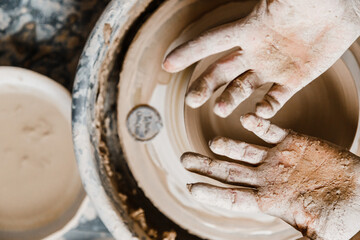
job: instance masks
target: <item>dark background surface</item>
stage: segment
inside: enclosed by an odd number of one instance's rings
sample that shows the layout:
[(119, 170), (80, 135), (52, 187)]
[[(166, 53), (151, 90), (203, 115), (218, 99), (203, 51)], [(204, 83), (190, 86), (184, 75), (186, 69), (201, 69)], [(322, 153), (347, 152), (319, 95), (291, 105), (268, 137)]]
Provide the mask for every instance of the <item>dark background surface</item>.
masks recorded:
[(72, 89), (73, 81), (76, 72), (76, 68), (79, 58), (88, 35), (107, 4), (111, 0), (0, 0), (0, 66), (17, 66), (33, 70), (49, 77), (60, 83), (70, 90)]

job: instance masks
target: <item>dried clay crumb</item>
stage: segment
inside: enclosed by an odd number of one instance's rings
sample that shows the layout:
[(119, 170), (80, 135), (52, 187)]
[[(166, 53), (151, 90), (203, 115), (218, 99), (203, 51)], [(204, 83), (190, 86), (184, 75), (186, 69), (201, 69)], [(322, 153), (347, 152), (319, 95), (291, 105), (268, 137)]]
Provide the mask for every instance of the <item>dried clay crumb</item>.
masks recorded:
[(140, 209), (136, 210), (130, 214), (131, 218), (138, 223), (139, 223), (140, 227), (144, 230), (146, 231), (148, 228), (145, 217), (145, 214), (143, 209), (139, 208)]
[(107, 46), (110, 44), (110, 40), (112, 32), (112, 28), (110, 24), (109, 23), (105, 23), (103, 29), (103, 33), (104, 41)]
[(118, 195), (121, 201), (124, 203), (127, 201), (128, 197), (126, 195), (119, 192)]
[(163, 238), (161, 239), (166, 240), (175, 240), (177, 235), (175, 231), (171, 231), (169, 232), (164, 232), (163, 234)]
[(158, 237), (158, 232), (154, 229), (150, 229), (147, 231), (147, 235), (152, 239), (157, 239)]
[(139, 208), (138, 210), (133, 211), (130, 215), (130, 217), (140, 225), (140, 226), (146, 233), (151, 239), (157, 239), (158, 235), (158, 234), (157, 230), (148, 227), (148, 226), (146, 222), (145, 213), (143, 209)]
[(123, 205), (124, 210), (127, 211), (128, 211), (128, 206), (127, 201), (128, 197), (126, 195), (119, 192), (118, 195), (118, 196), (120, 200)]

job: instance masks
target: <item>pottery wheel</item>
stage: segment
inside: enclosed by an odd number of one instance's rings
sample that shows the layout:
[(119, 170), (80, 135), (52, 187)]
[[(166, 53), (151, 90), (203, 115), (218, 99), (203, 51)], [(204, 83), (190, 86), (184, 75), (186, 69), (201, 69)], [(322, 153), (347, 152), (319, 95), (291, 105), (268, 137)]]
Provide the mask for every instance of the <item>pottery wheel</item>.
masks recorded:
[[(257, 1), (228, 1), (220, 0), (208, 1), (184, 0), (182, 1), (166, 1), (144, 24), (134, 39), (124, 61), (120, 77), (118, 101), (118, 125), (120, 141), (130, 168), (140, 187), (157, 208), (175, 222), (188, 231), (204, 238), (217, 239), (294, 239), (302, 235), (279, 219), (262, 214), (249, 214), (227, 211), (195, 202), (187, 191), (186, 184), (196, 182), (206, 182), (218, 185), (223, 185), (213, 180), (190, 173), (183, 169), (179, 159), (184, 151), (193, 151), (213, 156), (207, 145), (208, 141), (216, 136), (224, 136), (252, 143), (264, 145), (256, 136), (243, 129), (239, 121), (241, 114), (254, 111), (255, 103), (262, 98), (269, 86), (264, 86), (257, 91), (226, 119), (217, 117), (212, 111), (215, 99), (223, 89), (218, 90), (212, 98), (202, 107), (194, 110), (184, 105), (185, 92), (191, 82), (208, 66), (222, 55), (212, 56), (179, 73), (171, 74), (162, 71), (161, 66), (164, 55), (178, 45), (198, 35), (205, 30), (243, 17), (251, 11)], [(302, 133), (322, 138), (355, 151), (357, 150), (357, 144), (353, 144), (356, 135), (359, 111), (358, 96), (358, 87), (354, 80), (360, 72), (358, 64), (349, 50), (346, 57), (339, 60), (325, 73), (291, 99), (272, 121), (282, 127), (289, 128)], [(162, 127), (156, 135), (148, 141), (139, 141), (129, 130), (126, 119), (136, 106), (151, 106), (160, 117)]]

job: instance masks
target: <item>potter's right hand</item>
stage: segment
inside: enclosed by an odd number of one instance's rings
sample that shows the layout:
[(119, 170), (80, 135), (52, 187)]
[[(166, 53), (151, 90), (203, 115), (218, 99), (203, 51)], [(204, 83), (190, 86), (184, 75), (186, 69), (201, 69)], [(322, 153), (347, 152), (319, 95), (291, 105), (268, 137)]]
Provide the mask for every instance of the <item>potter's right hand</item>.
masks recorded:
[(226, 83), (231, 82), (217, 100), (214, 110), (216, 114), (222, 117), (226, 117), (245, 99), (256, 89), (266, 83), (270, 82), (274, 84), (261, 102), (257, 105), (256, 114), (264, 118), (270, 118), (297, 92), (329, 68), (346, 50), (356, 39), (360, 34), (360, 0), (262, 0), (248, 17), (206, 32), (197, 38), (180, 46), (171, 52), (165, 59), (162, 67), (169, 72), (177, 72), (210, 55), (238, 47), (232, 53), (216, 62), (205, 71), (191, 86), (187, 94), (186, 101), (188, 105), (194, 108), (199, 107), (209, 99), (215, 90)]

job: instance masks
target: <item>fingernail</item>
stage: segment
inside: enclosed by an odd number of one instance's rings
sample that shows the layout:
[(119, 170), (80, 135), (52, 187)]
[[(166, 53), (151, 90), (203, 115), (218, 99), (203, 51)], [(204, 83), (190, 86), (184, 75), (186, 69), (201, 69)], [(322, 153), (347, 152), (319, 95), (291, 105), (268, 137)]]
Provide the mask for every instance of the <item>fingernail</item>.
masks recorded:
[(170, 73), (175, 73), (180, 71), (182, 69), (179, 69), (176, 65), (176, 64), (172, 63), (174, 62), (170, 60), (170, 57), (166, 57), (166, 58), (163, 62), (162, 64), (162, 68), (166, 71)]
[(225, 103), (216, 103), (213, 110), (215, 114), (222, 118), (226, 118), (229, 114), (227, 110), (227, 107)]
[(163, 61), (162, 66), (163, 70), (168, 71), (166, 72), (171, 72), (172, 66), (167, 58)]
[(240, 117), (240, 121), (244, 128), (249, 129), (253, 120), (254, 120), (258, 117), (253, 116), (255, 115), (251, 113), (248, 113)]
[(274, 116), (274, 112), (271, 106), (271, 105), (264, 101), (262, 101), (258, 103), (257, 102), (256, 107), (255, 114), (259, 117), (266, 119), (268, 119)]
[(190, 107), (194, 109), (198, 108), (203, 104), (203, 100), (201, 98), (198, 93), (190, 92), (188, 92), (185, 99), (186, 104)]
[(241, 116), (240, 119), (240, 121), (243, 125), (244, 122), (244, 120), (245, 122), (248, 115), (248, 113), (246, 114)]
[(186, 160), (190, 153), (188, 152), (186, 152), (182, 154), (180, 158), (181, 163), (182, 163)]
[(183, 167), (187, 170), (191, 170), (194, 166), (195, 163), (196, 165), (196, 161), (194, 161), (194, 157), (195, 158), (197, 157), (193, 155), (195, 154), (191, 152), (187, 152), (183, 154), (182, 155), (180, 158), (181, 163)]

